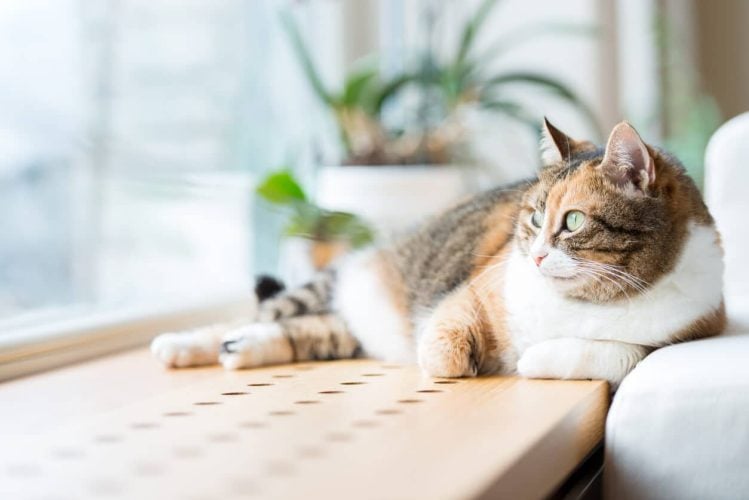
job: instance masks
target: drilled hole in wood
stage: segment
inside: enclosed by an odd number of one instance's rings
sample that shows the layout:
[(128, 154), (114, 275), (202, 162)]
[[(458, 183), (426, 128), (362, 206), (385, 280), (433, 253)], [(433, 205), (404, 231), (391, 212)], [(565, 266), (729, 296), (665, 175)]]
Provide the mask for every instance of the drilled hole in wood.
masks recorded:
[(61, 448), (52, 451), (52, 455), (57, 458), (62, 459), (72, 459), (83, 458), (84, 454), (83, 450), (75, 448)]
[[(245, 498), (249, 496), (253, 496), (259, 493), (259, 489), (255, 481), (251, 478), (240, 476), (231, 476), (225, 479), (228, 483), (232, 492), (239, 494), (241, 498)], [(212, 499), (216, 497), (208, 497)]]
[(208, 439), (213, 442), (223, 443), (228, 442), (237, 441), (239, 438), (238, 434), (227, 432), (223, 433), (216, 433), (208, 435)]
[(352, 435), (347, 433), (341, 432), (333, 432), (325, 435), (325, 440), (333, 442), (346, 442), (352, 440)]
[(247, 421), (239, 423), (239, 426), (243, 428), (249, 428), (253, 429), (264, 428), (268, 426), (269, 425), (265, 422), (257, 421)]
[(182, 458), (192, 458), (200, 456), (203, 454), (202, 450), (196, 446), (182, 446), (174, 448), (173, 452), (175, 456)]
[(306, 405), (317, 404), (321, 402), (317, 400), (298, 400), (300, 401), (295, 401), (294, 404), (302, 405)]
[(282, 379), (295, 377), (295, 375), (291, 374), (278, 374), (276, 375), (272, 375), (273, 378)]
[(420, 389), (422, 390), (418, 390), (415, 392), (422, 393), (439, 393), (443, 392), (442, 390), (434, 389)]
[(292, 465), (286, 462), (276, 461), (268, 464), (267, 470), (270, 475), (285, 476), (289, 476), (294, 474), (294, 469)]
[(105, 444), (114, 443), (122, 441), (122, 439), (120, 436), (111, 434), (103, 434), (94, 436), (93, 441), (97, 443)]
[(375, 412), (380, 415), (394, 415), (402, 413), (402, 411), (401, 410), (393, 409), (382, 409)]
[(357, 420), (359, 421), (355, 421), (351, 424), (355, 427), (362, 428), (368, 428), (377, 427), (380, 423), (374, 420)]
[(320, 391), (317, 393), (322, 394), (340, 394), (344, 393), (344, 391), (336, 390), (328, 390), (324, 391)]
[(419, 403), (423, 402), (423, 400), (417, 399), (402, 399), (397, 401), (399, 402), (397, 403), (408, 404), (412, 404)]
[(193, 413), (184, 411), (170, 411), (172, 412), (167, 412), (163, 414), (163, 416), (168, 417), (178, 417), (189, 416), (193, 415)]
[(131, 424), (131, 428), (134, 429), (151, 429), (158, 428), (159, 424), (152, 422), (138, 422)]
[(156, 476), (161, 475), (164, 471), (163, 467), (157, 463), (153, 462), (139, 462), (133, 465), (133, 472), (138, 475), (145, 476)]
[(249, 383), (248, 386), (253, 387), (262, 387), (271, 386), (274, 384), (270, 383)]
[(455, 384), (458, 382), (454, 380), (440, 380), (433, 383), (437, 384), (441, 384), (445, 385), (450, 384)]
[(97, 478), (90, 483), (89, 488), (92, 493), (97, 496), (118, 494), (122, 492), (123, 488), (121, 484), (115, 480), (110, 478)]
[(194, 405), (199, 406), (209, 406), (218, 405), (222, 403), (215, 401), (200, 401), (202, 402), (197, 402), (193, 403)]
[(41, 468), (35, 464), (25, 463), (9, 464), (6, 469), (6, 473), (10, 476), (15, 477), (33, 477), (40, 476), (42, 472)]
[(384, 376), (384, 374), (382, 373), (365, 373), (361, 375), (365, 377), (377, 377)]
[(294, 415), (294, 411), (283, 410), (279, 410), (277, 411), (273, 411), (269, 412), (269, 415), (274, 416), (287, 416)]
[(306, 447), (301, 447), (298, 451), (298, 455), (302, 458), (314, 458), (322, 456), (323, 452), (321, 448), (310, 446)]
[(366, 382), (358, 381), (350, 381), (348, 382), (341, 382), (341, 385), (351, 386), (356, 385), (362, 385), (366, 384)]
[(235, 391), (237, 392), (225, 392), (221, 393), (221, 395), (226, 396), (238, 396), (250, 394), (247, 392)]

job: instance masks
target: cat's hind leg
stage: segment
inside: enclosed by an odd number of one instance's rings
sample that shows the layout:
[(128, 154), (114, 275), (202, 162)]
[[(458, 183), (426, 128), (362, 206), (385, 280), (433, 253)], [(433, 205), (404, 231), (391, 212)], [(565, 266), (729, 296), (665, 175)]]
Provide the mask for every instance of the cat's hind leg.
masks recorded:
[(235, 369), (291, 363), (300, 361), (344, 359), (358, 357), (361, 351), (358, 341), (354, 338), (343, 320), (335, 314), (320, 314), (293, 317), (274, 322), (258, 322), (238, 328), (226, 334), (221, 345), (220, 361), (226, 369)]
[(216, 324), (187, 331), (160, 334), (152, 342), (150, 347), (153, 355), (166, 366), (173, 368), (181, 368), (217, 364), (219, 360), (219, 351), (223, 336), (240, 325), (236, 322)]

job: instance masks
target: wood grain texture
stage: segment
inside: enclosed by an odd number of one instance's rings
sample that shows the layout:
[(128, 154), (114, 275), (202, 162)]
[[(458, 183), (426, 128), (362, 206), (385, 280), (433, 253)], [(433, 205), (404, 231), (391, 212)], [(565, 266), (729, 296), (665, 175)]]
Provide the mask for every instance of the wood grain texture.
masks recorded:
[(0, 453), (0, 498), (144, 498), (173, 499), (292, 498), (452, 499), (473, 498), (540, 498), (552, 492), (602, 438), (609, 391), (603, 382), (534, 381), (508, 377), (444, 380), (427, 378), (415, 367), (390, 366), (374, 361), (345, 361), (303, 364), (234, 372), (215, 368), (175, 371), (161, 370), (145, 351), (136, 351), (0, 385), (0, 422), (3, 444)]

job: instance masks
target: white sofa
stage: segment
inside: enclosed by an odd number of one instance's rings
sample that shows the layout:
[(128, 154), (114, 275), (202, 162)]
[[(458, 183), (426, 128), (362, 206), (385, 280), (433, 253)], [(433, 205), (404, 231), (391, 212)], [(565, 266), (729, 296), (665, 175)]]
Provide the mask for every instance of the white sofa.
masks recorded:
[(607, 422), (605, 446), (604, 488), (607, 499), (749, 499), (749, 261), (749, 112), (731, 120), (718, 130), (711, 140), (706, 157), (706, 199), (721, 232), (726, 256), (725, 292), (729, 321), (728, 333), (719, 337), (667, 347), (648, 356), (625, 380), (613, 400)]

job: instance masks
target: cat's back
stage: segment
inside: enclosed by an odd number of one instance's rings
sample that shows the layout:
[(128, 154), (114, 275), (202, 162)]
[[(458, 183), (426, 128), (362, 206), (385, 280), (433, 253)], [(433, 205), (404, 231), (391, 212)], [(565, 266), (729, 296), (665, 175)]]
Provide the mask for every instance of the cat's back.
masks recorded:
[(469, 278), (476, 268), (486, 262), (511, 240), (518, 206), (524, 192), (535, 180), (527, 180), (485, 191), (464, 201), (429, 220), (413, 232), (383, 251), (382, 255), (397, 272), (405, 290), (412, 310), (432, 306), (436, 300), (448, 293)]

